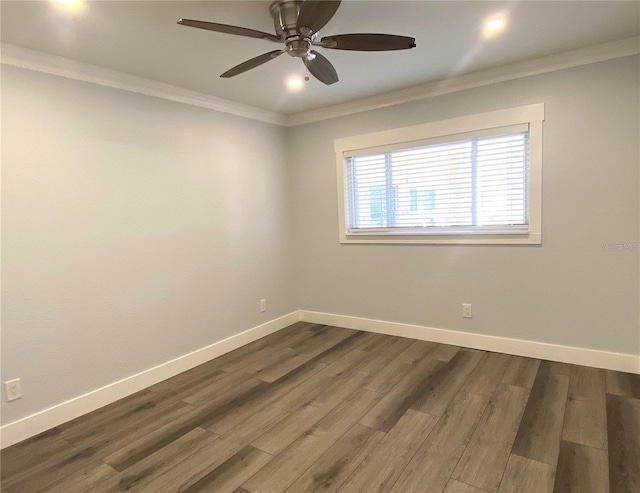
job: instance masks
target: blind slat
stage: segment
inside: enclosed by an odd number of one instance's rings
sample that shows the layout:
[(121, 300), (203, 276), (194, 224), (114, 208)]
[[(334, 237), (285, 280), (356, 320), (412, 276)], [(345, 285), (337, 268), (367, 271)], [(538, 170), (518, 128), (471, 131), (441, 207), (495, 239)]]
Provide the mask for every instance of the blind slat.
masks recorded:
[(506, 226), (526, 226), (528, 222), (528, 168), (529, 164), (528, 143), (528, 131), (519, 130), (505, 135), (482, 136), (467, 140), (439, 143), (406, 149), (396, 149), (346, 158), (345, 168), (345, 192), (348, 226), (351, 231), (374, 228), (398, 228)]

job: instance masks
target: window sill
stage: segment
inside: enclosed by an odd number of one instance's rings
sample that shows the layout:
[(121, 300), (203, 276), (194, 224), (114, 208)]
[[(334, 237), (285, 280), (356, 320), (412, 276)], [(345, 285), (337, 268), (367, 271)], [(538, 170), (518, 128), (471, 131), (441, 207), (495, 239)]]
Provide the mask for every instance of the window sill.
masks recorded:
[(452, 244), (481, 245), (541, 245), (541, 234), (530, 233), (484, 234), (436, 234), (432, 235), (426, 234), (399, 234), (345, 233), (340, 236), (340, 244), (437, 244), (448, 245)]

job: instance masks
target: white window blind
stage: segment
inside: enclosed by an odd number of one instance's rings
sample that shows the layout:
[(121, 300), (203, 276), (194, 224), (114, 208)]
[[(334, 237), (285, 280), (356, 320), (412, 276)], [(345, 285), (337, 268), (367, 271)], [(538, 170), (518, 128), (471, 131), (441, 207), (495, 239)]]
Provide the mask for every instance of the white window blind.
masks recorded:
[(346, 227), (349, 234), (367, 233), (396, 234), (440, 234), (509, 233), (520, 234), (529, 230), (529, 127), (527, 123), (507, 127), (457, 135), (419, 143), (390, 146), (386, 149), (365, 150), (344, 155), (343, 177)]

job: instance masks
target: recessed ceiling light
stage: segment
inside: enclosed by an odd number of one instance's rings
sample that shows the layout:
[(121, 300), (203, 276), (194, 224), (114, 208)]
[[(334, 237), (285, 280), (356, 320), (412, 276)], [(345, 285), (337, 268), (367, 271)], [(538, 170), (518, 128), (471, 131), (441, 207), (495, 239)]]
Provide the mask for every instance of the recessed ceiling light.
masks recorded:
[(488, 31), (495, 31), (499, 30), (503, 28), (505, 24), (504, 20), (499, 18), (493, 18), (486, 22), (485, 27)]
[(507, 23), (508, 13), (504, 12), (494, 13), (490, 16), (486, 18), (483, 24), (482, 34), (484, 39), (488, 39), (496, 36), (500, 34), (504, 29)]
[(79, 13), (84, 9), (85, 5), (85, 0), (52, 0), (54, 4), (60, 8), (70, 12)]
[(287, 86), (290, 90), (295, 91), (299, 91), (303, 88), (304, 82), (304, 78), (303, 78), (299, 76), (295, 75), (287, 78), (286, 83)]

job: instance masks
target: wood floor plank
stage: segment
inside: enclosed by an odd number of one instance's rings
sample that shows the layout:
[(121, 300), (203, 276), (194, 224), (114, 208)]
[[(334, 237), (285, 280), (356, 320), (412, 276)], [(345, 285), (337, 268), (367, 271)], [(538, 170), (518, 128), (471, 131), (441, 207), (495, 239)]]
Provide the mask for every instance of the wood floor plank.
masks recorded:
[(276, 455), (283, 451), (300, 437), (304, 432), (312, 427), (332, 410), (328, 407), (320, 407), (309, 405), (301, 408), (292, 413), (288, 419), (280, 427), (271, 430), (260, 437), (253, 441), (251, 445), (272, 455)]
[(425, 359), (412, 368), (400, 381), (396, 383), (395, 387), (383, 396), (379, 403), (370, 410), (360, 421), (361, 424), (387, 432), (391, 429), (418, 398), (423, 390), (430, 383), (430, 377), (442, 367), (445, 363), (434, 359)]
[(376, 353), (382, 350), (391, 344), (398, 339), (396, 336), (392, 336), (384, 334), (377, 333), (373, 333), (371, 337), (357, 349), (372, 353)]
[(430, 358), (439, 360), (444, 362), (448, 362), (457, 354), (460, 349), (460, 347), (443, 344), (437, 344), (437, 346), (429, 353), (428, 357)]
[(295, 354), (294, 354), (284, 358), (259, 372), (256, 377), (263, 381), (272, 383), (276, 381), (294, 370), (300, 367), (312, 359), (312, 356), (305, 354)]
[(498, 490), (523, 413), (527, 402), (529, 391), (522, 387), (500, 384), (493, 395), (460, 460), (452, 476), (453, 479), (493, 492)]
[(256, 382), (252, 375), (243, 371), (237, 371), (239, 372), (229, 373), (220, 378), (213, 379), (203, 386), (194, 389), (186, 395), (181, 396), (181, 400), (192, 405), (209, 405), (212, 399), (220, 400), (224, 396), (236, 392), (238, 388), (244, 385), (252, 385), (248, 382)]
[(161, 395), (145, 390), (99, 409), (83, 417), (62, 425), (61, 437), (73, 443), (83, 443), (87, 440), (105, 433), (109, 433), (115, 428), (121, 430), (134, 423), (146, 416), (153, 414), (155, 410), (167, 405), (173, 405), (173, 400), (169, 394)]
[(468, 484), (464, 483), (451, 479), (448, 483), (443, 493), (488, 493), (487, 491)]
[(393, 360), (370, 379), (365, 388), (372, 391), (384, 394), (395, 388), (398, 383), (405, 378), (414, 367), (415, 366), (398, 360)]
[(280, 341), (280, 342), (276, 347), (277, 349), (288, 348), (301, 352), (316, 343), (317, 339), (322, 339), (328, 336), (328, 334), (335, 332), (336, 329), (323, 324), (311, 324), (298, 332)]
[(229, 358), (225, 363), (219, 363), (219, 367), (221, 371), (229, 372), (230, 373), (242, 370), (257, 363), (277, 351), (270, 347), (266, 347), (248, 353), (242, 357), (234, 359)]
[(211, 367), (224, 370), (229, 372), (236, 371), (249, 364), (255, 359), (255, 352), (264, 355), (282, 349), (292, 342), (302, 337), (306, 337), (314, 327), (324, 327), (324, 325), (318, 325), (305, 322), (297, 322), (290, 326), (245, 345), (228, 353), (226, 353), (204, 364)]
[(361, 331), (356, 331), (355, 333), (323, 351), (315, 356), (320, 361), (326, 366), (334, 362), (352, 350), (356, 349), (370, 339), (374, 334)]
[[(62, 425), (50, 429), (10, 446), (4, 448), (0, 457), (0, 463), (5, 464), (9, 461), (18, 460), (20, 456), (28, 456), (42, 449), (50, 446), (54, 443), (62, 439)], [(0, 466), (0, 475), (4, 472)]]
[(438, 418), (409, 409), (370, 454), (364, 458), (363, 462), (356, 468), (354, 472), (339, 489), (340, 493), (367, 492), (385, 493), (389, 491), (424, 440), (429, 434), (437, 422)]
[(305, 341), (305, 346), (293, 347), (302, 354), (316, 356), (322, 353), (359, 333), (352, 330), (329, 326), (326, 327), (326, 332)]
[(140, 439), (147, 436), (155, 430), (164, 426), (195, 408), (181, 401), (177, 401), (151, 410), (126, 421), (122, 423), (117, 421), (112, 423), (110, 427), (98, 427), (95, 435), (88, 435), (73, 440), (72, 444), (80, 448), (92, 447), (95, 451), (96, 457), (102, 458), (130, 445)]
[(248, 481), (241, 486), (254, 493), (268, 493), (285, 490), (350, 428), (380, 399), (380, 395), (360, 388), (355, 392), (344, 402), (307, 431), (289, 447), (263, 468)]
[(88, 466), (74, 473), (69, 475), (54, 483), (46, 487), (47, 493), (81, 493), (93, 491), (101, 485), (115, 477), (118, 474), (116, 470), (100, 461), (96, 461)]
[(62, 454), (69, 450), (75, 450), (77, 449), (57, 435), (49, 438), (33, 441), (20, 443), (2, 451), (0, 470), (2, 481), (12, 481), (22, 476), (35, 473), (42, 464), (49, 460), (51, 456)]
[(511, 453), (555, 466), (557, 462), (569, 383), (569, 378), (566, 374), (566, 366), (544, 360), (540, 366), (529, 397)]
[[(210, 411), (208, 418), (203, 422), (202, 426), (218, 434), (223, 435), (233, 428), (241, 424), (258, 410), (267, 406), (276, 401), (284, 394), (288, 393), (290, 389), (296, 386), (297, 382), (290, 380), (285, 380), (281, 385), (277, 385), (275, 382), (270, 384), (263, 382), (258, 386), (233, 395)], [(318, 369), (311, 367), (306, 367), (314, 371), (318, 371)]]
[(429, 414), (436, 416), (441, 416), (454, 398), (462, 386), (472, 373), (484, 355), (481, 351), (464, 350), (460, 350), (448, 361), (434, 372), (424, 386), (420, 390), (415, 401), (412, 403), (411, 408)]
[(410, 372), (412, 368), (423, 360), (437, 345), (434, 343), (429, 343), (425, 341), (413, 341), (407, 348), (402, 351), (385, 365), (381, 367), (371, 380), (367, 385), (367, 389), (381, 393), (386, 393), (392, 388), (406, 375)]
[(282, 428), (288, 421), (290, 417), (290, 413), (277, 408), (268, 406), (259, 410), (247, 420), (233, 429), (226, 435), (221, 438), (220, 443), (225, 449), (227, 454), (231, 451), (234, 453), (251, 444), (263, 435)]
[(640, 374), (635, 374), (606, 370), (606, 392), (612, 394), (640, 399)]
[(358, 365), (358, 371), (369, 373), (375, 375), (386, 365), (393, 360), (400, 354), (409, 348), (413, 341), (407, 338), (386, 336), (391, 338), (391, 342), (372, 353), (368, 359), (366, 359)]
[[(295, 349), (288, 348), (284, 348), (269, 354), (265, 357), (258, 360), (243, 369), (244, 372), (252, 374), (254, 377), (271, 382), (289, 372), (287, 371), (271, 379), (263, 378), (263, 374), (268, 374), (268, 371), (274, 368), (279, 368), (285, 365), (293, 359), (301, 357)], [(299, 363), (290, 369), (293, 369), (303, 363)], [(305, 362), (310, 359), (308, 356)]]
[(170, 443), (131, 465), (127, 470), (122, 471), (116, 476), (104, 482), (97, 487), (98, 491), (103, 492), (130, 491), (153, 491), (150, 483), (159, 477), (171, 474), (171, 470), (174, 465), (187, 461), (195, 465), (192, 459), (200, 450), (210, 448), (220, 437), (201, 428), (194, 428)]
[(509, 459), (498, 493), (552, 493), (554, 487), (555, 467), (548, 464), (529, 459), (524, 457), (512, 454)]
[(2, 493), (16, 493), (35, 492), (44, 489), (50, 485), (72, 475), (97, 461), (96, 456), (96, 451), (93, 447), (88, 447), (83, 449), (67, 448), (58, 453), (50, 455), (40, 462), (36, 467), (31, 469), (28, 474), (17, 474), (14, 478), (2, 482)]
[(601, 369), (577, 365), (571, 365), (571, 370), (569, 388), (569, 394), (585, 397), (598, 396), (603, 396), (606, 392), (606, 385), (605, 380), (606, 371)]
[(581, 366), (573, 366), (571, 374), (565, 414), (562, 439), (568, 441), (606, 450), (607, 446), (605, 379), (605, 371)]
[(227, 492), (231, 493), (272, 459), (272, 456), (260, 450), (247, 446), (235, 454), (222, 464), (207, 474), (183, 491), (184, 493), (207, 492), (225, 493)]
[(239, 424), (258, 409), (276, 402), (289, 392), (325, 367), (330, 362), (334, 361), (350, 350), (361, 341), (361, 336), (357, 333), (337, 342), (332, 341), (332, 345), (303, 364), (269, 384), (263, 382), (263, 385), (246, 392), (236, 393), (210, 411), (209, 418), (201, 425), (219, 434), (224, 434), (230, 429)]
[(230, 373), (217, 369), (209, 373), (200, 375), (187, 372), (178, 376), (186, 375), (181, 379), (166, 385), (166, 381), (161, 383), (167, 386), (157, 388), (153, 392), (163, 397), (167, 397), (173, 400), (182, 400), (198, 392), (208, 388), (216, 382), (225, 379)]
[(339, 405), (346, 400), (368, 380), (369, 375), (364, 373), (356, 373), (356, 374), (344, 377), (336, 381), (332, 379), (333, 385), (317, 396), (317, 400), (291, 413), (284, 423), (276, 429), (271, 430), (252, 442), (253, 446), (272, 455), (277, 455), (325, 416)]
[(517, 356), (513, 356), (501, 380), (502, 383), (530, 388), (533, 386), (541, 361), (537, 359), (528, 358)]
[[(144, 476), (144, 481), (140, 481), (143, 491), (154, 492), (163, 492), (182, 491), (195, 483), (250, 444), (250, 442), (272, 427), (277, 426), (286, 418), (287, 413), (281, 410), (269, 407), (258, 411), (252, 418), (235, 429), (229, 435), (209, 440), (181, 455), (176, 455), (178, 460), (174, 461), (167, 467), (152, 471)], [(136, 477), (146, 470), (145, 464), (138, 463), (123, 473)], [(165, 447), (165, 451), (174, 447), (177, 441)], [(152, 457), (146, 461), (153, 463), (154, 458)]]
[(324, 374), (320, 371), (298, 385), (282, 396), (272, 401), (270, 405), (283, 409), (289, 412), (293, 412), (304, 406), (313, 405), (316, 401), (316, 397), (335, 385), (336, 381), (335, 379)]
[(318, 331), (328, 326), (325, 324), (316, 323), (310, 322), (298, 322), (298, 323), (303, 325), (303, 329), (307, 331), (313, 332)]
[(353, 471), (371, 451), (386, 434), (377, 430), (356, 424), (331, 447), (296, 481), (287, 489), (287, 493), (296, 493), (303, 492), (308, 493), (321, 491), (330, 492), (336, 491)]
[(407, 348), (398, 355), (397, 359), (402, 362), (412, 365), (415, 365), (430, 354), (429, 353), (439, 346), (437, 343), (429, 342), (430, 341), (414, 340)]
[(390, 491), (401, 493), (422, 491), (427, 484), (430, 491), (441, 491), (445, 488), (489, 401), (489, 397), (476, 394), (466, 394), (462, 393), (457, 395), (453, 402), (436, 424), (434, 428), (415, 454)]
[(197, 429), (202, 410), (198, 408), (192, 408), (185, 412), (182, 412), (169, 422), (162, 426), (157, 428), (125, 446), (120, 447), (115, 451), (101, 459), (106, 463), (118, 471), (123, 471), (174, 441), (187, 434), (193, 429)]
[(361, 333), (354, 333), (345, 338), (343, 333), (339, 333), (340, 339), (330, 339), (330, 345), (322, 345), (323, 350), (314, 356), (308, 361), (270, 384), (266, 384), (249, 392), (240, 393), (210, 411), (209, 418), (201, 425), (219, 434), (225, 434), (228, 430), (241, 423), (258, 409), (276, 402), (285, 395), (312, 376), (353, 349), (363, 341)]
[[(103, 459), (116, 469), (121, 471), (130, 467), (137, 462), (152, 454), (196, 428), (205, 428), (210, 421), (219, 415), (228, 403), (228, 399), (239, 398), (236, 396), (222, 396), (220, 401), (212, 403), (213, 408), (203, 407), (194, 408), (175, 416), (160, 428), (148, 433), (136, 440), (120, 446), (113, 454)], [(249, 394), (262, 391), (267, 384), (256, 380), (254, 385), (250, 387), (242, 387), (239, 395)]]
[(326, 325), (322, 324), (316, 324), (305, 322), (299, 322), (279, 331), (255, 342), (262, 343), (260, 347), (267, 347), (276, 350), (278, 350), (289, 346), (302, 338), (308, 337), (309, 332), (320, 331), (325, 329)]
[(338, 377), (344, 374), (352, 371), (359, 370), (359, 367), (365, 362), (371, 358), (371, 354), (358, 348), (346, 354), (341, 358), (326, 367), (322, 372), (325, 375), (332, 377)]
[(157, 393), (173, 393), (187, 385), (193, 385), (193, 381), (204, 381), (209, 377), (213, 377), (216, 375), (222, 376), (226, 373), (216, 366), (212, 365), (210, 360), (210, 362), (203, 364), (153, 385), (146, 390)]
[(609, 478), (607, 452), (603, 450), (563, 440), (561, 444), (554, 484), (554, 493), (599, 493), (609, 491)]
[(612, 492), (640, 492), (640, 400), (608, 393), (606, 398), (607, 414), (608, 442), (608, 452), (610, 487)]
[(505, 354), (492, 352), (488, 352), (483, 355), (477, 366), (466, 381), (460, 391), (492, 396), (513, 357)]
[[(287, 329), (283, 329), (285, 332), (280, 331), (248, 344), (232, 351), (224, 354), (202, 365), (200, 365), (219, 370), (223, 370), (230, 365), (239, 366), (239, 369), (249, 364), (255, 360), (257, 353), (261, 356), (274, 352), (276, 350), (273, 346), (274, 339), (279, 338), (285, 339), (294, 331), (291, 327)], [(229, 372), (237, 370), (225, 370)]]

